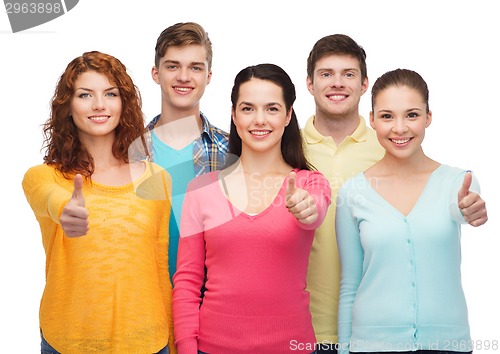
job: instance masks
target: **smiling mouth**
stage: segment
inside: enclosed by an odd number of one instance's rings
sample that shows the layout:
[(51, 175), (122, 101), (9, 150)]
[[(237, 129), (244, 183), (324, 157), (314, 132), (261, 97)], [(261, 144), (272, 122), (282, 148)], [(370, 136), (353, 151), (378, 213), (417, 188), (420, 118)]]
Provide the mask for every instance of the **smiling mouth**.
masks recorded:
[(334, 95), (327, 95), (328, 99), (335, 101), (340, 101), (347, 98), (349, 96), (345, 95), (336, 94)]
[(91, 116), (93, 117), (89, 117), (89, 120), (97, 122), (103, 122), (109, 119), (111, 117), (109, 116)]
[(396, 144), (401, 145), (406, 143), (410, 141), (413, 138), (408, 138), (404, 139), (388, 139), (392, 142)]
[(186, 92), (188, 92), (192, 90), (192, 88), (184, 87), (174, 87), (174, 90), (185, 93)]
[(263, 136), (267, 135), (271, 133), (271, 131), (251, 131), (249, 132), (253, 135), (259, 136)]

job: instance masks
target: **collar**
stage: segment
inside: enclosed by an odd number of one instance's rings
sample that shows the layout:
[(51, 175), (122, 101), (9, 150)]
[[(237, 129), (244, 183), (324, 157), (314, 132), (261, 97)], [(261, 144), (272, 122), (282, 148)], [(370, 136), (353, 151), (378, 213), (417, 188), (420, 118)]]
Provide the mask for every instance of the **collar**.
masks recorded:
[[(202, 124), (201, 135), (205, 134), (210, 140), (214, 141), (214, 135), (209, 122), (205, 115), (200, 111), (200, 117), (202, 121)], [(146, 129), (150, 131), (154, 129), (154, 127), (159, 120), (162, 114), (158, 114), (158, 115), (154, 117), (146, 127)]]
[[(307, 142), (312, 144), (321, 142), (325, 139), (330, 138), (329, 136), (325, 136), (318, 132), (314, 125), (315, 114), (308, 119), (304, 128), (304, 136)], [(362, 142), (366, 140), (367, 134), (367, 126), (364, 119), (360, 114), (359, 119), (359, 123), (356, 129), (351, 135), (347, 137), (357, 142)]]

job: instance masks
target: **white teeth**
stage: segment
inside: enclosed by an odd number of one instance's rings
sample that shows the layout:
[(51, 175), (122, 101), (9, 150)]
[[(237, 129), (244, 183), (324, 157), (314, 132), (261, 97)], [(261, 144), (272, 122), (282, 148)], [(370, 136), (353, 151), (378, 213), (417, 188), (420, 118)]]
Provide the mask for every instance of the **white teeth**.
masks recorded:
[(97, 121), (102, 122), (100, 121), (105, 121), (110, 117), (106, 116), (101, 116), (97, 117), (90, 117), (88, 118), (92, 121)]
[(395, 139), (391, 139), (394, 143), (399, 144), (403, 144), (409, 141), (411, 140), (409, 139), (405, 139), (401, 140)]
[(186, 88), (176, 87), (175, 90), (183, 92), (187, 92), (191, 90), (190, 88)]
[(346, 98), (346, 96), (344, 95), (332, 95), (328, 97), (331, 99), (336, 100), (340, 100)]
[(269, 131), (251, 131), (251, 134), (261, 136), (267, 135), (271, 132)]

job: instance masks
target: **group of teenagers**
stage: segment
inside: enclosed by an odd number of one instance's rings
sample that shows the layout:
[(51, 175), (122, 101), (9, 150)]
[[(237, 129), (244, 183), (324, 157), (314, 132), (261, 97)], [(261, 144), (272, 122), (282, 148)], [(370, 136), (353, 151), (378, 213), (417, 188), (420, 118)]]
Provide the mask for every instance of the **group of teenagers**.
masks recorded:
[(40, 226), (46, 258), (46, 283), (40, 306), (41, 354), (106, 353), (253, 354), (290, 353), (469, 352), (473, 350), (461, 277), (460, 225), (480, 226), (487, 221), (487, 211), (475, 176), (470, 171), (442, 164), (425, 155), (421, 143), (432, 120), (427, 83), (415, 70), (395, 69), (380, 76), (373, 85), (368, 123), (358, 112), (360, 98), (369, 88), (365, 50), (346, 34), (325, 35), (315, 43), (307, 59), (307, 88), (314, 98), (316, 110), (301, 129), (293, 108), (296, 92), (291, 78), (279, 65), (265, 63), (249, 66), (237, 73), (231, 93), (230, 133), (211, 124), (200, 110), (200, 102), (212, 75), (212, 47), (207, 32), (196, 22), (182, 22), (166, 28), (157, 39), (152, 77), (161, 88), (161, 113), (146, 125), (142, 110), (140, 94), (122, 61), (110, 55), (92, 50), (72, 60), (59, 78), (51, 103), (50, 117), (44, 124), (44, 162), (27, 170), (21, 186)]

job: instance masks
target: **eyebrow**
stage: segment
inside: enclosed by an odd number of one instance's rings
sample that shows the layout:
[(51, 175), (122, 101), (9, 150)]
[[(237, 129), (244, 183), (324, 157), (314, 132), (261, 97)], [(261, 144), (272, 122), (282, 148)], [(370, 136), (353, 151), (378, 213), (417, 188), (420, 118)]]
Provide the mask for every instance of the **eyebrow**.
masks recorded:
[[(343, 72), (354, 71), (358, 72), (362, 71), (358, 68), (354, 68), (354, 67), (352, 68), (344, 68), (339, 71)], [(338, 71), (338, 70), (331, 68), (319, 68), (315, 71), (317, 72), (324, 71), (331, 72)]]
[[(380, 113), (391, 113), (394, 111), (387, 109), (381, 109), (376, 112)], [(418, 111), (424, 111), (420, 108), (412, 108), (405, 110), (405, 112)]]
[[(276, 106), (278, 106), (283, 107), (281, 106), (283, 105), (278, 102), (270, 102), (264, 105), (267, 107)], [(249, 102), (243, 101), (238, 104), (238, 106), (244, 105), (253, 106), (256, 104)]]
[[(165, 64), (180, 64), (180, 61), (175, 60), (171, 60), (167, 59), (162, 63)], [(205, 62), (192, 62), (188, 64), (191, 66), (206, 66)]]
[[(74, 89), (76, 90), (74, 91), (78, 90), (82, 90), (92, 92), (95, 90), (83, 87), (79, 87)], [(110, 91), (116, 89), (118, 89), (118, 87), (112, 86), (114, 87), (110, 87), (104, 90), (105, 91)]]

